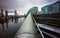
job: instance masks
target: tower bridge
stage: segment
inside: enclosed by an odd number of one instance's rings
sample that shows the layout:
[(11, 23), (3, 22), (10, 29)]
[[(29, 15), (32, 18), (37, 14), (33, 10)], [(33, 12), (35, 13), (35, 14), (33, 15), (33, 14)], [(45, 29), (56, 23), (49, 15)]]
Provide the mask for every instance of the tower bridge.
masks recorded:
[[(57, 2), (51, 5), (48, 5), (43, 7), (41, 12), (39, 12), (37, 7), (34, 7), (30, 9), (29, 10), (26, 16), (25, 14), (25, 18), (24, 16), (21, 16), (22, 18), (17, 18), (17, 11), (16, 10), (12, 11), (1, 9), (0, 14), (0, 38), (60, 38), (60, 8), (59, 10), (60, 6), (59, 8), (60, 2), (60, 1)], [(9, 17), (8, 13), (14, 13), (13, 17), (12, 15)], [(12, 22), (11, 19), (10, 20), (7, 18), (12, 18)], [(5, 16), (4, 14), (5, 12)], [(52, 9), (51, 10), (51, 8), (52, 8)], [(49, 10), (48, 11), (48, 9), (49, 9)], [(40, 14), (39, 15), (39, 13), (40, 13)], [(20, 17), (20, 16), (19, 16), (19, 17)]]
[[(1, 10), (0, 15), (0, 17), (5, 18), (11, 18), (9, 17), (13, 18), (11, 17), (16, 18), (18, 17), (17, 14), (17, 10), (12, 11), (1, 9), (0, 12)], [(10, 12), (11, 14), (14, 13), (14, 15), (9, 15), (11, 16), (8, 15)], [(4, 14), (5, 12), (5, 16)]]

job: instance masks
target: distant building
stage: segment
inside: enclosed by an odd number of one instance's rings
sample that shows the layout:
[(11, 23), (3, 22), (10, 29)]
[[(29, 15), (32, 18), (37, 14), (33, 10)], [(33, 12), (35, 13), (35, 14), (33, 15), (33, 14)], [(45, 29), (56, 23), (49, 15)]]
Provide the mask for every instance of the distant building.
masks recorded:
[(38, 11), (37, 14), (42, 14), (41, 11)]
[(60, 9), (60, 1), (59, 1), (55, 3), (53, 3), (53, 4), (42, 7), (41, 10), (43, 14), (47, 14), (56, 13), (60, 11), (59, 7)]
[(44, 8), (43, 6), (41, 10), (43, 14), (47, 14), (49, 12), (48, 7), (49, 6), (44, 6)]
[(32, 7), (32, 9), (31, 7), (27, 13), (28, 16), (29, 13), (36, 14), (37, 14), (38, 10), (38, 7)]
[(60, 1), (57, 2), (53, 4), (52, 3), (53, 13), (55, 12), (59, 12), (60, 10)]

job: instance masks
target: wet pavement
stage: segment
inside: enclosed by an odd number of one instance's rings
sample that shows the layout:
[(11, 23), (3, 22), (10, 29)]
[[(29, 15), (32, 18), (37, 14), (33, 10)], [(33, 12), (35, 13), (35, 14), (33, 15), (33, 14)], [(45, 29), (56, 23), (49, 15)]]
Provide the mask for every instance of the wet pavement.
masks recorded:
[(23, 22), (25, 18), (23, 16), (22, 18), (12, 19), (8, 19), (10, 20), (6, 19), (6, 21), (3, 21), (1, 18), (0, 21), (0, 38), (13, 38), (16, 32)]

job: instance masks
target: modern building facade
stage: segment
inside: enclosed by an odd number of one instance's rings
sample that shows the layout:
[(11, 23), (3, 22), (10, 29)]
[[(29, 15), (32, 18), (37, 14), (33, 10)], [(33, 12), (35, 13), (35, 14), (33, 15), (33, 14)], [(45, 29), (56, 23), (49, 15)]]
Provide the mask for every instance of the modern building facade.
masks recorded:
[(37, 14), (38, 10), (38, 7), (33, 7), (29, 9), (27, 13), (28, 16), (29, 13), (36, 14)]
[(59, 7), (60, 9), (60, 1), (59, 1), (55, 3), (53, 3), (53, 4), (42, 7), (41, 10), (43, 14), (47, 14), (56, 13), (60, 11)]

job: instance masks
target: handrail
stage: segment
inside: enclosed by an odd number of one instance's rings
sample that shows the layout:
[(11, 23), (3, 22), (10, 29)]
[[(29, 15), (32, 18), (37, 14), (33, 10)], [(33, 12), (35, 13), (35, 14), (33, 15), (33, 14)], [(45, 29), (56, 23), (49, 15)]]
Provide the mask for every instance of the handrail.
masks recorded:
[(60, 28), (59, 28), (52, 26), (41, 24), (37, 23), (37, 25), (41, 28), (54, 32), (60, 34)]
[(37, 23), (34, 18), (33, 16), (33, 18), (35, 23), (38, 29), (42, 36), (42, 38), (45, 38), (41, 30), (37, 24)]
[[(38, 38), (42, 37), (43, 38), (41, 35), (39, 35), (36, 29), (35, 23), (34, 23), (32, 18), (33, 18), (31, 14), (29, 14), (26, 18), (25, 20), (17, 32), (14, 38)], [(40, 31), (40, 30), (39, 29), (39, 31)], [(39, 37), (39, 36), (40, 36), (41, 37)]]

